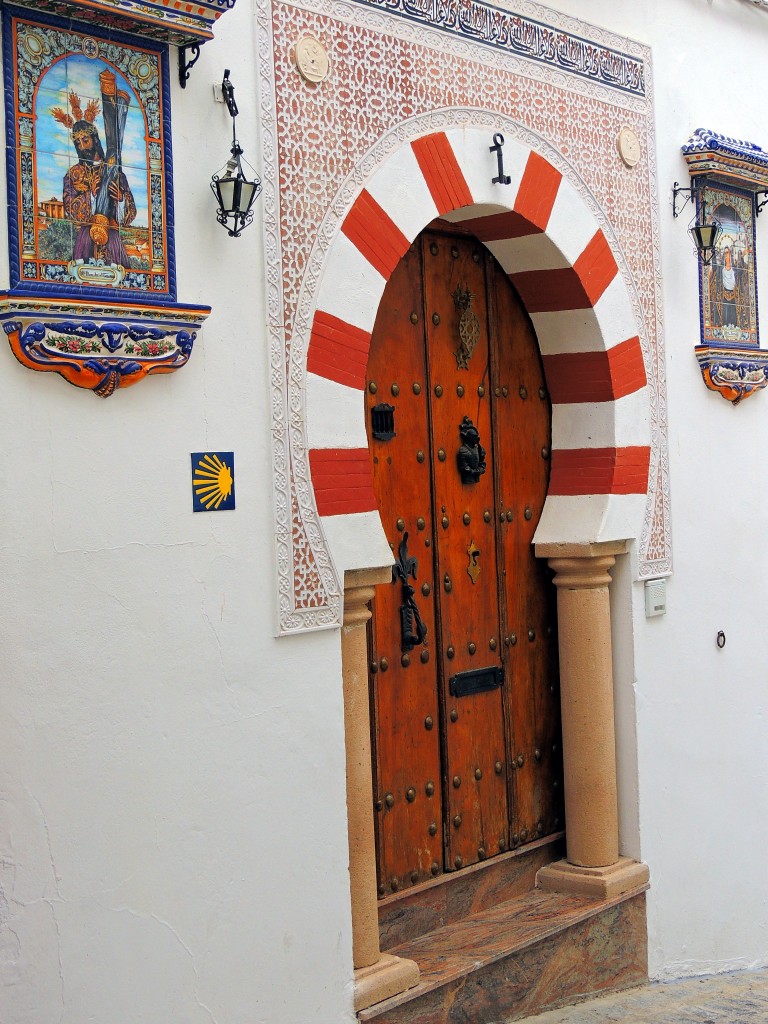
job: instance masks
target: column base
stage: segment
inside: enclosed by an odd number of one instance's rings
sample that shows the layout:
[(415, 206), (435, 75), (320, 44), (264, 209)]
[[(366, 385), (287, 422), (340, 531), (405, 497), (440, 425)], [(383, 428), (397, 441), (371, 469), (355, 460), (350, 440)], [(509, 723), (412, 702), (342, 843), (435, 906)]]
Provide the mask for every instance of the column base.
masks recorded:
[(649, 886), (649, 867), (643, 863), (627, 858), (620, 858), (615, 864), (602, 867), (587, 867), (575, 865), (563, 860), (548, 865), (540, 869), (536, 876), (536, 886), (540, 889), (604, 899), (614, 898), (632, 890)]
[(375, 964), (354, 970), (354, 1008), (356, 1012), (413, 987), (418, 983), (420, 974), (418, 966), (414, 961), (405, 959), (384, 953)]

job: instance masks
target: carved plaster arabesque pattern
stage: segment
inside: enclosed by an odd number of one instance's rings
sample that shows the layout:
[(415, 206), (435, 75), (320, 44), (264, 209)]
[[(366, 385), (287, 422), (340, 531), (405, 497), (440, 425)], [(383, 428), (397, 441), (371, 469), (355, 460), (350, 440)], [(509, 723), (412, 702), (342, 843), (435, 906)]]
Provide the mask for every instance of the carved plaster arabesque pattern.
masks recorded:
[[(631, 96), (541, 65), (500, 54), (464, 38), (439, 33), (350, 4), (311, 0), (299, 7), (259, 0), (260, 48), (265, 184), (265, 235), (273, 397), (276, 506), (281, 632), (302, 631), (338, 623), (340, 592), (314, 507), (305, 436), (303, 394), (309, 330), (325, 256), (345, 214), (364, 183), (397, 147), (417, 136), (459, 125), (499, 128), (539, 151), (567, 175), (606, 231), (635, 305), (650, 387), (652, 430), (650, 494), (640, 539), (639, 576), (662, 576), (671, 569), (664, 363), (662, 358), (659, 247), (650, 66), (647, 50), (630, 43), (646, 63), (647, 98)], [(317, 88), (302, 84), (288, 56), (297, 36), (313, 34), (331, 51), (332, 73)], [(626, 123), (644, 141), (644, 159), (633, 172), (622, 166), (615, 149), (616, 133)], [(525, 11), (584, 34), (586, 26), (526, 3)], [(627, 49), (627, 42), (589, 27), (590, 38)], [(410, 96), (402, 93), (402, 82), (414, 84)], [(445, 76), (445, 56), (450, 58), (451, 75)]]

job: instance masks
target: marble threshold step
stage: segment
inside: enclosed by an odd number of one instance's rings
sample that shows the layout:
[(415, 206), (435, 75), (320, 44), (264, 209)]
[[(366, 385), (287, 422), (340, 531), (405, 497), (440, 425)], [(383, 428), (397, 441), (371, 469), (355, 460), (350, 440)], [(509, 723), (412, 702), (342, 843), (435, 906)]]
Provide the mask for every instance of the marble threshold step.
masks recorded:
[(594, 994), (638, 985), (647, 980), (647, 944), (645, 914), (645, 885), (613, 899), (600, 899), (533, 890), (387, 948), (386, 952), (416, 961), (421, 972), (419, 985), (357, 1013), (360, 1020), (386, 1024), (491, 1024), (511, 1021)]

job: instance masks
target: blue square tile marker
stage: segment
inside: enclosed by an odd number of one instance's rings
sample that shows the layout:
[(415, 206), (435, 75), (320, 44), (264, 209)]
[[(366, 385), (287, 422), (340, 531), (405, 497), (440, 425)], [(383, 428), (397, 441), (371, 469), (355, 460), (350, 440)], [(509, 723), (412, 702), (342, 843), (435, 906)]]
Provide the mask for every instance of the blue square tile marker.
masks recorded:
[(235, 509), (234, 452), (191, 452), (192, 478), (193, 512), (220, 511)]

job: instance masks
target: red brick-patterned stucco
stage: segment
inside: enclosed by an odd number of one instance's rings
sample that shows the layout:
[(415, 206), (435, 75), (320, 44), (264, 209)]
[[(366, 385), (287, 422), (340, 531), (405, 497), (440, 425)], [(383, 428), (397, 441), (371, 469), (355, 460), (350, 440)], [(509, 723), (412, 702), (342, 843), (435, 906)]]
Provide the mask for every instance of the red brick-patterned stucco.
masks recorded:
[(473, 198), (450, 143), (445, 133), (439, 132), (411, 142), (412, 149), (439, 213), (443, 214), (472, 204)]
[(561, 449), (552, 451), (551, 475), (548, 493), (554, 495), (645, 494), (647, 490), (650, 450), (649, 446), (632, 446), (621, 448), (603, 448)]
[(360, 389), (364, 387), (366, 366), (371, 337), (370, 333), (354, 326), (331, 314), (318, 310), (314, 316), (309, 345), (307, 367), (310, 372), (345, 385)]
[(367, 190), (363, 189), (342, 225), (342, 231), (368, 261), (385, 279), (389, 277), (408, 248), (409, 242), (397, 226)]
[(639, 338), (635, 336), (606, 351), (552, 354), (543, 356), (544, 366), (551, 398), (554, 404), (613, 401), (639, 390), (646, 385), (647, 381)]
[(310, 451), (310, 467), (318, 513), (322, 516), (367, 512), (375, 510), (377, 505), (372, 483), (370, 460), (368, 448), (358, 449), (316, 449)]

